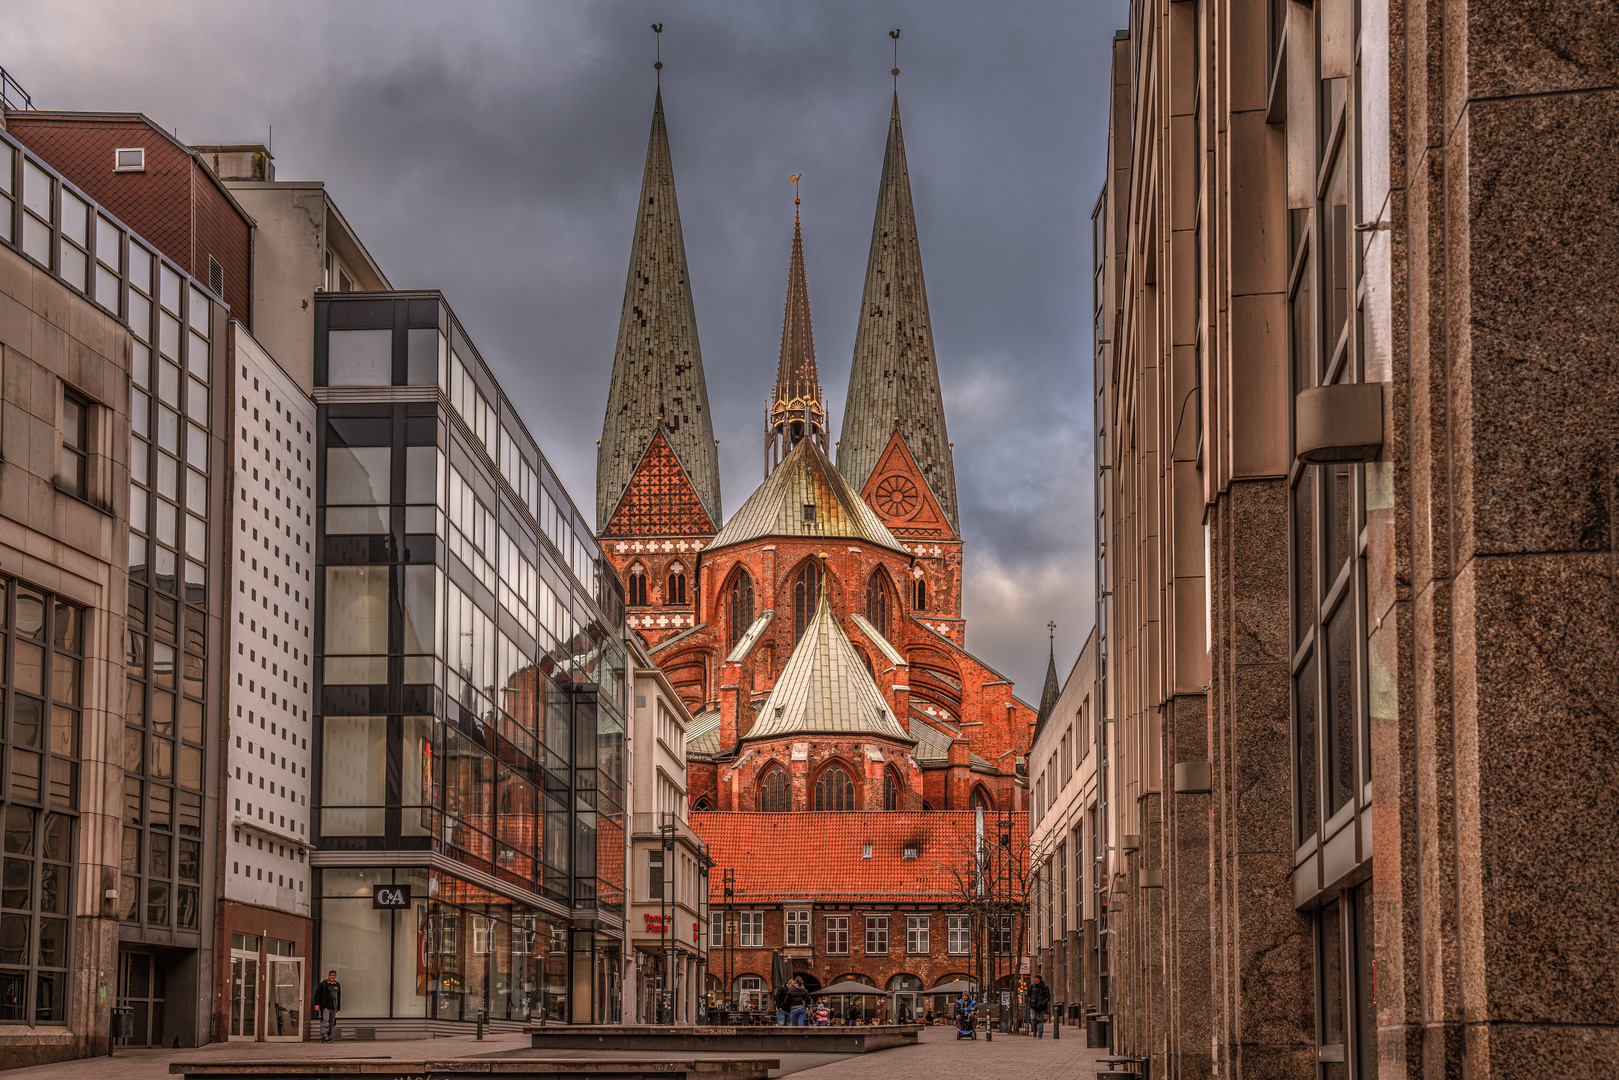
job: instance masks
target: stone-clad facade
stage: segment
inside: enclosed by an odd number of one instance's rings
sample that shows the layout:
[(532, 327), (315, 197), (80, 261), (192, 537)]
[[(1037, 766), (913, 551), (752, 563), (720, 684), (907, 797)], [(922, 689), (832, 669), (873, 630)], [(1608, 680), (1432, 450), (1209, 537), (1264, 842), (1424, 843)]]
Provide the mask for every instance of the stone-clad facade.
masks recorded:
[(1108, 647), (1097, 676), (1108, 685), (1101, 739), (1112, 982), (1092, 1002), (1115, 1016), (1115, 1052), (1152, 1057), (1152, 1076), (1374, 1077), (1611, 1075), (1619, 1065), (1619, 920), (1610, 896), (1619, 810), (1606, 781), (1616, 762), (1619, 543), (1619, 385), (1609, 340), (1619, 320), (1614, 199), (1619, 100), (1613, 78), (1619, 22), (1610, 7), (1409, 0), (1173, 3), (1132, 3), (1130, 28), (1114, 42), (1108, 186), (1097, 212), (1097, 384)]

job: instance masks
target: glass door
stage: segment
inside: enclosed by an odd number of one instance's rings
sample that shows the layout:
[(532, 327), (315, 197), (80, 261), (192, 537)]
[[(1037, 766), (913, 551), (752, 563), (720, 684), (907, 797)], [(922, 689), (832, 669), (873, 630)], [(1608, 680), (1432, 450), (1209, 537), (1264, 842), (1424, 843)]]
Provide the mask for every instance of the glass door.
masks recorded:
[(270, 957), (267, 961), (268, 1012), (266, 1018), (265, 1040), (279, 1040), (302, 1041), (305, 1033), (303, 997), (303, 962), (301, 958)]
[(162, 983), (157, 975), (154, 955), (147, 952), (121, 950), (119, 954), (118, 1004), (132, 1008), (134, 1033), (132, 1037), (119, 1045), (130, 1047), (162, 1046), (163, 1042), (164, 1006)]
[(256, 1040), (258, 1036), (258, 1009), (259, 959), (258, 954), (232, 950), (230, 979), (231, 995), (229, 1030), (229, 1038), (233, 1040)]

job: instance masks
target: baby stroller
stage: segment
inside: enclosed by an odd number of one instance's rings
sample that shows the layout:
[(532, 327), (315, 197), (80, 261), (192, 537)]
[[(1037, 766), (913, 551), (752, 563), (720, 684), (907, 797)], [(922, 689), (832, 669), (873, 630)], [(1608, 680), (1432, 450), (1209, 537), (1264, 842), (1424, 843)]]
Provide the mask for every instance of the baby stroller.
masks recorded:
[(956, 1017), (957, 1039), (968, 1038), (976, 1040), (976, 1024), (975, 1020), (976, 1000), (969, 1002), (958, 1002), (956, 1006)]

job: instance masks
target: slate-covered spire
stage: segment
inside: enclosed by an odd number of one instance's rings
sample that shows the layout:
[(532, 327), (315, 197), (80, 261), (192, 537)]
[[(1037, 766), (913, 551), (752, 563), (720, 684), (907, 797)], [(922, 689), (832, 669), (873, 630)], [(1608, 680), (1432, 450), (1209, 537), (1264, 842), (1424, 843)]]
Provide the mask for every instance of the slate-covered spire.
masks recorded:
[(827, 443), (825, 407), (816, 365), (800, 219), (795, 209), (795, 223), (777, 378), (772, 394), (769, 442), (766, 465), (767, 476), (800, 440), (810, 436), (826, 451)]
[(960, 535), (952, 456), (945, 420), (896, 94), (894, 98), (837, 459), (838, 469), (855, 489), (862, 490), (893, 432), (898, 429), (953, 530)]
[(598, 453), (597, 488), (597, 530), (606, 527), (657, 430), (661, 429), (712, 521), (719, 523), (721, 508), (718, 462), (709, 409), (660, 89), (656, 98), (605, 417)]
[(1037, 736), (1054, 709), (1061, 692), (1054, 654), (1054, 626), (1051, 627), (1050, 653), (1044, 686), (1036, 721), (1036, 732)]

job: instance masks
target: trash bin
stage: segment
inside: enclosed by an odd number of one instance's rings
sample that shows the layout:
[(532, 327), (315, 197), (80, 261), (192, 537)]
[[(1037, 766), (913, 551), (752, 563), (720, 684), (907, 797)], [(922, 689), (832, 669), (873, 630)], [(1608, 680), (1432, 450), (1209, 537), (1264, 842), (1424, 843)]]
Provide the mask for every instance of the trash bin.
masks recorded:
[(128, 1041), (134, 1037), (134, 1008), (130, 1006), (115, 1006), (111, 1008), (110, 1035), (114, 1041)]
[(1086, 1019), (1086, 1035), (1088, 1048), (1110, 1048), (1110, 1017), (1102, 1014), (1094, 1014)]

